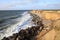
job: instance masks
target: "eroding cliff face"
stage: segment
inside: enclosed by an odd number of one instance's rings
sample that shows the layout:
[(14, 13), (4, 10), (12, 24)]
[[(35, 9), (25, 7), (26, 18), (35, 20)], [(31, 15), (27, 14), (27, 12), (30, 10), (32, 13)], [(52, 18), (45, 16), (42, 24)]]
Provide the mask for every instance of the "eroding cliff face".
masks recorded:
[[(48, 28), (50, 27), (53, 28), (49, 31), (47, 30), (43, 30), (38, 36), (37, 34), (37, 40), (60, 40), (59, 36), (60, 38), (60, 10), (49, 10), (51, 11), (47, 10), (34, 10), (32, 11), (31, 12), (31, 13), (41, 16), (43, 20), (44, 26), (45, 27), (47, 27)], [(49, 22), (49, 20), (50, 20), (50, 21)], [(48, 31), (48, 32), (47, 33), (47, 31)], [(42, 37), (41, 38), (41, 36), (42, 36)], [(45, 29), (46, 29), (46, 28), (45, 28)]]
[(45, 10), (38, 11), (40, 10), (35, 10), (30, 12), (38, 15), (42, 15), (42, 17), (43, 19), (54, 20), (60, 19), (60, 11), (56, 10), (52, 11), (45, 11), (47, 10), (43, 11)]

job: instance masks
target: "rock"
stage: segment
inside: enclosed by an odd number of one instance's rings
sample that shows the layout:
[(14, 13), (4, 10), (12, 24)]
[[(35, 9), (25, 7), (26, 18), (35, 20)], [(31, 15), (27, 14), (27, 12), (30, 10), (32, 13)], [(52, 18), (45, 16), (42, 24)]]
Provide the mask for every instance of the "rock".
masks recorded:
[(1, 40), (8, 40), (10, 39), (5, 37)]

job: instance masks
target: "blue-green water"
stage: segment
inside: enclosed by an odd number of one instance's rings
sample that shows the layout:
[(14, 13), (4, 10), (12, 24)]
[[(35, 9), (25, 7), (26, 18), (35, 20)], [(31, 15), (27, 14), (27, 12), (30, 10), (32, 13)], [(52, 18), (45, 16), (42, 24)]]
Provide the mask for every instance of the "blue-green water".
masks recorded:
[(0, 9), (0, 19), (3, 18), (5, 19), (12, 16), (16, 16), (21, 14), (26, 11), (28, 10), (4, 10), (6, 11), (2, 10), (2, 12)]
[(13, 34), (14, 33), (16, 33), (20, 31), (20, 27), (22, 29), (28, 28), (27, 27), (32, 25), (33, 23), (31, 21), (32, 18), (30, 14), (29, 15), (29, 10), (14, 10), (6, 11), (8, 10), (4, 11), (0, 11), (0, 40), (1, 40), (1, 37), (2, 39), (5, 35), (7, 37)]
[(4, 29), (3, 28), (3, 26), (5, 26), (9, 24), (14, 24), (15, 23), (17, 18), (20, 18), (25, 11), (28, 11), (26, 10), (4, 10), (6, 11), (3, 10), (1, 11), (0, 12), (0, 30)]

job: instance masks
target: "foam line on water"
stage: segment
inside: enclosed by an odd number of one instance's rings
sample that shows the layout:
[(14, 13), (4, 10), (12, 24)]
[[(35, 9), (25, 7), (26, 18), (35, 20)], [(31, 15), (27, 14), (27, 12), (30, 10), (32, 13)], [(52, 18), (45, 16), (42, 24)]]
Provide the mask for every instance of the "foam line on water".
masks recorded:
[[(12, 34), (15, 33), (19, 32), (19, 29), (27, 22), (29, 21), (26, 21), (30, 19), (30, 15), (28, 14), (24, 15), (23, 15), (19, 23), (18, 23), (7, 29), (7, 31), (6, 31), (7, 33), (10, 28), (11, 33), (10, 31), (9, 34), (12, 33)], [(5, 35), (8, 37), (10, 35)], [(28, 16), (28, 17), (27, 18), (27, 16)]]
[(32, 26), (33, 23), (31, 23), (31, 18), (33, 18), (29, 15), (31, 14), (28, 14), (28, 12), (21, 17), (19, 22), (15, 24), (10, 26), (10, 27), (5, 30), (4, 34), (0, 35), (2, 36), (2, 39), (5, 35), (7, 37), (12, 35), (14, 33), (18, 33), (20, 31), (20, 27), (21, 29), (25, 29)]

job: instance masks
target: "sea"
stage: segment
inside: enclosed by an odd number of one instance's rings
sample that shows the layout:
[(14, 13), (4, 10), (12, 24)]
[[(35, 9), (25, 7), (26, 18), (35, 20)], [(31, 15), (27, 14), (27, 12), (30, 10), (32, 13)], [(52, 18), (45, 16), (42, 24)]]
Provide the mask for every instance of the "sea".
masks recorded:
[(28, 13), (32, 10), (0, 10), (0, 40), (4, 37), (12, 36), (14, 33), (18, 33), (21, 29), (25, 29), (34, 25), (34, 23), (30, 20), (32, 20), (32, 16)]

